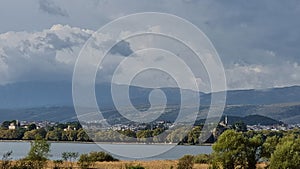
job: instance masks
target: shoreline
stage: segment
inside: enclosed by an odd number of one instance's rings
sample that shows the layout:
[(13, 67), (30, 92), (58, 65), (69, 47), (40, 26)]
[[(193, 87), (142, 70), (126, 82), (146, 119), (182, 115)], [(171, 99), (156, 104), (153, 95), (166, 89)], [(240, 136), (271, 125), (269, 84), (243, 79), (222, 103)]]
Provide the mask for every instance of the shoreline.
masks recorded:
[[(214, 144), (208, 143), (198, 144), (194, 145), (186, 144), (168, 143), (150, 143), (132, 142), (96, 142), (90, 141), (92, 142), (75, 141), (48, 141), (46, 142), (53, 143), (64, 143), (81, 144), (106, 144), (127, 145), (125, 144), (132, 145), (167, 145), (184, 146), (211, 146)], [(35, 140), (0, 140), (0, 144), (2, 142), (27, 142), (29, 143)]]

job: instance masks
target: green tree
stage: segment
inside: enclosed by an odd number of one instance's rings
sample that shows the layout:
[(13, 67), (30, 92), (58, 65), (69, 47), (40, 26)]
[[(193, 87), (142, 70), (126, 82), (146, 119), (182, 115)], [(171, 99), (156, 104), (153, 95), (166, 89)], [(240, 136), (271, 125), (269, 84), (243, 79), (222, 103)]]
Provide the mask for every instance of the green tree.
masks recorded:
[(177, 167), (177, 169), (193, 169), (194, 161), (194, 157), (191, 155), (184, 155), (181, 159), (180, 157)]
[(137, 132), (136, 135), (139, 141), (146, 142), (150, 142), (152, 140), (151, 136), (152, 138), (153, 131), (151, 130), (141, 130)]
[(239, 132), (241, 131), (242, 132), (246, 132), (247, 131), (247, 127), (245, 123), (241, 121), (237, 122), (235, 122), (232, 127), (233, 127), (233, 129)]
[(105, 152), (91, 152), (88, 154), (84, 154), (80, 155), (78, 162), (79, 166), (83, 169), (89, 168), (92, 165), (96, 162), (101, 162), (106, 161), (110, 162), (111, 161), (117, 161), (119, 160), (115, 158), (109, 154)]
[(77, 141), (89, 141), (90, 140), (88, 135), (87, 134), (84, 130), (84, 128), (83, 130), (82, 128), (78, 130), (77, 135)]
[(82, 169), (86, 169), (88, 168), (94, 163), (89, 156), (89, 154), (81, 154), (79, 158), (78, 163), (81, 168)]
[(78, 158), (79, 154), (78, 152), (63, 152), (62, 155), (62, 159), (68, 162), (69, 162), (69, 168), (73, 168), (73, 162)]
[[(77, 138), (77, 131), (73, 130), (68, 130), (70, 131), (63, 131), (62, 134), (63, 135), (65, 135), (66, 141), (75, 141)], [(65, 136), (61, 136), (63, 137)]]
[(293, 169), (299, 169), (300, 163), (300, 138), (295, 138), (290, 136), (286, 136), (280, 140), (280, 142), (276, 147), (275, 151), (274, 152), (271, 156), (270, 163), (270, 168), (273, 169), (280, 169), (284, 168)]
[(190, 130), (192, 128), (185, 126), (179, 126), (178, 128), (170, 130), (171, 131), (166, 138), (166, 140), (167, 142), (178, 143), (182, 141), (186, 136)]
[(44, 139), (38, 136), (35, 140), (34, 142), (31, 142), (31, 146), (30, 150), (28, 154), (25, 158), (24, 160), (27, 161), (32, 161), (34, 164), (35, 168), (39, 169), (44, 167), (45, 164), (48, 159), (50, 150), (50, 143), (49, 143)]
[(6, 129), (8, 129), (9, 124), (10, 126), (11, 121), (4, 121), (1, 126), (1, 128)]
[(187, 143), (191, 144), (195, 145), (193, 144), (198, 144), (199, 142), (199, 138), (201, 133), (201, 129), (200, 126), (195, 126), (189, 133), (187, 137)]
[(119, 160), (115, 158), (111, 155), (105, 152), (101, 151), (102, 152), (90, 152), (89, 155), (89, 159), (90, 157), (91, 161), (96, 162), (111, 161), (117, 161)]
[(56, 129), (52, 131), (48, 131), (46, 135), (46, 139), (48, 140), (55, 141), (60, 141), (62, 138), (62, 130), (58, 128), (56, 128)]
[(24, 133), (24, 131), (22, 130), (11, 130), (3, 129), (5, 130), (0, 130), (0, 137), (1, 139), (10, 140), (18, 140), (22, 138)]
[(28, 131), (33, 130), (37, 128), (36, 124), (33, 123), (27, 126), (29, 127), (26, 129), (30, 130)]
[(266, 161), (269, 161), (271, 156), (275, 150), (277, 145), (279, 142), (280, 137), (279, 137), (275, 135), (274, 136), (270, 136), (266, 138), (265, 142), (263, 143), (261, 155)]
[[(35, 130), (30, 130), (25, 132), (23, 138), (21, 139), (28, 140), (34, 140), (35, 139), (38, 134), (39, 136), (39, 133), (37, 129), (33, 129)], [(42, 137), (41, 134), (40, 137)]]
[(257, 161), (260, 157), (259, 150), (262, 144), (262, 140), (260, 135), (254, 136), (256, 137), (249, 138), (246, 136), (241, 132), (237, 132), (233, 130), (226, 130), (218, 139), (216, 143), (213, 146), (213, 166), (218, 167), (220, 167), (228, 169), (233, 169), (237, 167), (243, 168), (246, 169), (255, 169)]

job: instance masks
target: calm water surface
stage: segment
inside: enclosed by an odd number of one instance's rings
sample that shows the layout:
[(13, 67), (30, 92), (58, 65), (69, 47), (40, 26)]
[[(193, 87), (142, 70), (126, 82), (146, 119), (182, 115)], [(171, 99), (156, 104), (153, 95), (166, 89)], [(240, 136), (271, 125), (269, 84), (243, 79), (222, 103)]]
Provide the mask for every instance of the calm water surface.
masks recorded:
[[(78, 152), (79, 154), (86, 153), (93, 151), (103, 151), (102, 146), (110, 147), (112, 149), (120, 149), (118, 150), (123, 151), (130, 152), (128, 151), (136, 152), (142, 149), (150, 152), (165, 148), (171, 145), (161, 145), (127, 144), (102, 144), (98, 145), (93, 143), (51, 143), (51, 159), (61, 159), (62, 152)], [(173, 159), (177, 159), (181, 157), (186, 154), (190, 154), (194, 155), (199, 154), (211, 154), (212, 150), (211, 146), (177, 146), (162, 154), (156, 156), (140, 159), (143, 160), (152, 160)], [(13, 159), (19, 159), (25, 157), (28, 152), (30, 148), (30, 142), (0, 142), (0, 157), (6, 152), (12, 150), (13, 154), (12, 155)], [(114, 155), (117, 158), (123, 160), (133, 160), (135, 159)], [(139, 153), (144, 153), (143, 151)]]

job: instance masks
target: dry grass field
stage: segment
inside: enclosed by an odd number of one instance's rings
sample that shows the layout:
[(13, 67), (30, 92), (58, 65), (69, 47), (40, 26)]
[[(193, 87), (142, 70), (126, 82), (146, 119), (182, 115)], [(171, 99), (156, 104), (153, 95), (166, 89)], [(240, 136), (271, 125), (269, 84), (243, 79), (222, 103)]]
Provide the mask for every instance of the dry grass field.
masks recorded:
[[(177, 168), (177, 161), (175, 160), (158, 160), (154, 161), (128, 161), (108, 162), (98, 162), (90, 168), (101, 169), (126, 169), (126, 166), (135, 166), (139, 165), (144, 167), (147, 169), (169, 169), (173, 168), (173, 169)], [(194, 169), (208, 169), (208, 165), (206, 164), (195, 164), (194, 167)], [(48, 162), (48, 165), (47, 165), (49, 169), (54, 167), (54, 165), (52, 162)], [(73, 168), (80, 168), (75, 162), (73, 165)], [(66, 167), (71, 164), (64, 163), (63, 166)]]
[[(176, 160), (156, 160), (154, 161), (127, 161), (107, 162), (98, 162), (94, 164), (94, 165), (89, 168), (94, 169), (126, 169), (126, 166), (135, 166), (139, 165), (145, 167), (145, 169), (176, 169), (178, 161)], [(71, 163), (65, 162), (59, 167), (63, 168), (67, 168), (71, 166), (75, 169), (80, 169), (80, 168), (77, 163), (73, 162), (75, 163), (69, 164)], [(194, 164), (194, 169), (208, 169), (210, 165), (206, 164)], [(47, 169), (52, 169), (54, 168), (54, 164), (52, 161), (48, 161), (47, 164)], [(266, 165), (263, 163), (259, 164), (257, 164), (257, 168), (264, 168)]]
[[(98, 162), (90, 168), (99, 169), (126, 169), (126, 166), (135, 166), (139, 165), (145, 167), (145, 169), (176, 169), (178, 161), (176, 160), (157, 160), (153, 161), (128, 161), (108, 162)], [(206, 164), (194, 164), (194, 169), (208, 169), (210, 165)], [(257, 168), (264, 168), (266, 165), (263, 163), (259, 164), (257, 164)], [(48, 163), (48, 169), (53, 168), (53, 163), (51, 162)], [(73, 168), (80, 168), (75, 162), (73, 165)], [(64, 163), (64, 167), (69, 164)]]

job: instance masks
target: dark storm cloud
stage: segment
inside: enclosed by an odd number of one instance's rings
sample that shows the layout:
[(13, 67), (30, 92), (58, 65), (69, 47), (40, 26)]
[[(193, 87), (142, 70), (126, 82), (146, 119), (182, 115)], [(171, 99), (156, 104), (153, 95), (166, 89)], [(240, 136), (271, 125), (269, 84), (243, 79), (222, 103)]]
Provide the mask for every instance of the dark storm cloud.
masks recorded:
[(130, 46), (130, 43), (123, 40), (121, 41), (112, 47), (110, 51), (111, 54), (119, 54), (126, 57), (132, 54), (133, 52)]
[(67, 12), (63, 9), (55, 4), (52, 0), (39, 0), (39, 7), (41, 11), (42, 9), (42, 11), (52, 15), (55, 15), (67, 17), (69, 16)]

